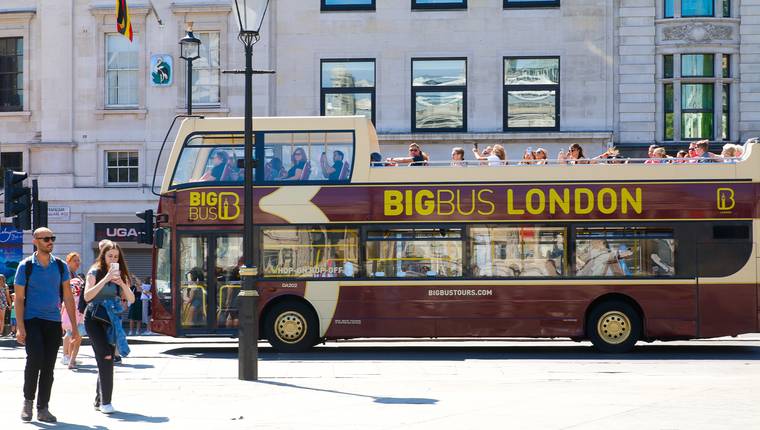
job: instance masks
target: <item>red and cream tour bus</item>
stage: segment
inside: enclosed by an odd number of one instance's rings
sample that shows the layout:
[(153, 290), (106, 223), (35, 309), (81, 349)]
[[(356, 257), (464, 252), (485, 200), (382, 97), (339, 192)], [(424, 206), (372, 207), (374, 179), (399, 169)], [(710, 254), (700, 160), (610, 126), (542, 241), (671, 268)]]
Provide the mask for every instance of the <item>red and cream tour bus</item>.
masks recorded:
[(162, 243), (156, 244), (153, 330), (172, 336), (236, 335), (238, 322), (237, 299), (242, 251), (243, 210), (252, 210), (255, 224), (256, 287), (260, 295), (260, 334), (279, 351), (303, 351), (323, 340), (352, 338), (529, 337), (588, 339), (602, 352), (628, 352), (637, 341), (703, 338), (758, 332), (760, 313), (757, 237), (760, 227), (760, 155), (751, 143), (736, 163), (626, 164), (389, 167), (369, 165), (370, 154), (380, 151), (375, 129), (365, 117), (254, 118), (256, 170), (254, 206), (242, 207), (242, 118), (186, 119), (180, 128), (164, 176), (159, 207)]

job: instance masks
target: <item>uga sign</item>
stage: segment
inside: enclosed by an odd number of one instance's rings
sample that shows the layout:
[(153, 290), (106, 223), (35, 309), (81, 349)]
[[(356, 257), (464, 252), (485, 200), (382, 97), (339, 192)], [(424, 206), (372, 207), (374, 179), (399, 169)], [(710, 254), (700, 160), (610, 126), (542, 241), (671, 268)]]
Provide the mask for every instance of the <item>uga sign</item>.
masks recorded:
[(137, 242), (139, 229), (143, 225), (140, 223), (122, 223), (118, 224), (104, 223), (95, 223), (95, 240), (98, 241), (106, 239), (118, 242)]

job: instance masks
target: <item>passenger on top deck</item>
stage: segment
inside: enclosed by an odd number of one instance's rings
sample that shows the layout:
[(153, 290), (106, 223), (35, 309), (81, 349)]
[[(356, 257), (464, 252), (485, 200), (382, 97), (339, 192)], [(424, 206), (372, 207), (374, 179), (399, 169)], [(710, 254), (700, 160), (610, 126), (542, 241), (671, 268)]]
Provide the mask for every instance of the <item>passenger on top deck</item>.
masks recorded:
[(333, 159), (332, 164), (328, 163), (327, 157), (324, 152), (321, 154), (320, 163), (322, 174), (326, 179), (333, 181), (339, 180), (340, 174), (343, 168), (344, 158), (344, 153), (336, 149), (333, 153)]
[(228, 180), (224, 177), (225, 171), (228, 167), (229, 154), (226, 151), (217, 149), (212, 156), (212, 166), (196, 181), (199, 182)]
[(452, 148), (451, 159), (451, 167), (466, 167), (465, 152), (463, 148), (459, 147)]
[(297, 147), (291, 156), (291, 160), (292, 166), (287, 172), (287, 176), (282, 179), (286, 180), (300, 180), (304, 170), (308, 161), (305, 150), (301, 147)]
[(429, 159), (429, 155), (422, 151), (421, 147), (417, 143), (413, 143), (410, 144), (408, 149), (409, 153), (409, 157), (401, 157), (387, 158), (386, 161), (392, 165), (403, 164), (408, 164), (411, 166), (426, 166)]

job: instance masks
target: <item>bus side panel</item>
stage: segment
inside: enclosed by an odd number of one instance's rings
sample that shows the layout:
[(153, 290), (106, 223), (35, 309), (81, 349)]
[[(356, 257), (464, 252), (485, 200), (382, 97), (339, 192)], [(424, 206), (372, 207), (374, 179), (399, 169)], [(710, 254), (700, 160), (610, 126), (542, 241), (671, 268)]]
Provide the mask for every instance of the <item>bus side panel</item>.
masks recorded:
[(699, 305), (700, 312), (699, 329), (699, 336), (704, 338), (751, 333), (757, 331), (757, 299), (758, 289), (756, 284), (700, 284)]
[(629, 296), (642, 307), (646, 320), (647, 336), (659, 338), (684, 338), (696, 336), (696, 293), (694, 284), (560, 285), (490, 284), (450, 283), (407, 285), (385, 284), (376, 285), (342, 286), (333, 322), (327, 333), (329, 338), (353, 337), (576, 337), (584, 335), (585, 316), (590, 304), (599, 297), (613, 293)]

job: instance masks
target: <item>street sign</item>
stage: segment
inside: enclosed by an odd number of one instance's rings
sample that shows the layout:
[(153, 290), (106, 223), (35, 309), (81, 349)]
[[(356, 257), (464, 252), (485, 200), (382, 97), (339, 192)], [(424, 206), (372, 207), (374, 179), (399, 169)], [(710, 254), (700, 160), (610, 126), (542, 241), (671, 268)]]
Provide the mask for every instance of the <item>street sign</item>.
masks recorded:
[(70, 221), (71, 215), (71, 211), (70, 207), (64, 206), (48, 206), (48, 221)]

